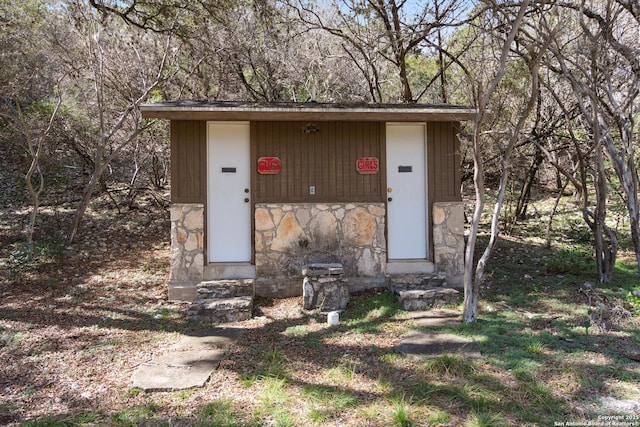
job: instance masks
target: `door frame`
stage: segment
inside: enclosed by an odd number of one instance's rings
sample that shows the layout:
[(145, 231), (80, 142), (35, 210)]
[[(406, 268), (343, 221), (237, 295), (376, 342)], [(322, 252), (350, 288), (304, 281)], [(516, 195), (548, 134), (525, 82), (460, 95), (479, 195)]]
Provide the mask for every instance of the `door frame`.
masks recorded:
[[(207, 265), (214, 266), (239, 264), (240, 265), (251, 265), (254, 261), (254, 242), (252, 238), (253, 232), (253, 219), (254, 213), (252, 195), (251, 153), (251, 125), (249, 121), (206, 121), (206, 148), (207, 180), (206, 203), (207, 208), (205, 210), (206, 219), (205, 223), (206, 235), (205, 244), (206, 248), (205, 261), (205, 268)], [(211, 193), (210, 184), (213, 172), (211, 166), (212, 155), (210, 145), (212, 135), (211, 130), (211, 125), (242, 125), (247, 127), (247, 154), (246, 163), (249, 193), (247, 195), (251, 200), (247, 203), (249, 207), (248, 223), (246, 226), (247, 232), (246, 241), (249, 245), (249, 255), (247, 260), (233, 261), (212, 261), (211, 256), (213, 237), (212, 229), (210, 221), (212, 221), (213, 205), (211, 198)], [(215, 275), (226, 275), (226, 272), (222, 272)]]
[[(424, 193), (425, 233), (424, 238), (426, 258), (390, 258), (389, 253), (389, 200), (385, 202), (387, 207), (386, 212), (387, 218), (386, 222), (387, 226), (387, 261), (392, 263), (395, 262), (401, 262), (418, 263), (431, 261), (432, 257), (431, 244), (431, 224), (429, 188), (428, 149), (427, 132), (428, 122), (385, 122), (385, 142), (386, 148), (385, 152), (386, 160), (386, 178), (387, 182), (386, 189), (389, 190), (389, 160), (387, 154), (391, 146), (393, 148), (393, 141), (388, 140), (388, 134), (387, 130), (389, 126), (418, 126), (422, 128), (423, 132), (423, 153)], [(387, 193), (387, 197), (392, 197)]]

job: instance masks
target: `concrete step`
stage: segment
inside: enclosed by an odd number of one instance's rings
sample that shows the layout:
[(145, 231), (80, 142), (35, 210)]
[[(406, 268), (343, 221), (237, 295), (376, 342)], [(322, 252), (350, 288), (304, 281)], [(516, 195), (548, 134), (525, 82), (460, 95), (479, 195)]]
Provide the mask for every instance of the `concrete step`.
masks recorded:
[(431, 275), (406, 275), (402, 276), (392, 276), (388, 278), (387, 285), (388, 289), (398, 295), (399, 292), (413, 290), (423, 290), (435, 288), (446, 287), (446, 282), (444, 277)]
[(402, 276), (392, 276), (388, 278), (387, 285), (388, 289), (397, 295), (405, 310), (410, 311), (426, 310), (459, 303), (459, 292), (452, 288), (446, 287), (446, 281), (443, 276), (435, 275), (406, 275)]
[(459, 303), (459, 292), (453, 288), (435, 287), (428, 289), (418, 289), (402, 291), (399, 291), (397, 295), (399, 300), (402, 304), (404, 309), (408, 311), (429, 310), (429, 309), (442, 307), (446, 305), (454, 305)]
[(197, 300), (205, 300), (220, 299), (254, 295), (254, 279), (226, 279), (224, 280), (220, 280), (204, 281), (197, 285)]
[(238, 297), (207, 299), (200, 299), (191, 304), (186, 312), (189, 320), (196, 322), (217, 323), (226, 323), (247, 320), (251, 318), (253, 305), (253, 296), (238, 296)]

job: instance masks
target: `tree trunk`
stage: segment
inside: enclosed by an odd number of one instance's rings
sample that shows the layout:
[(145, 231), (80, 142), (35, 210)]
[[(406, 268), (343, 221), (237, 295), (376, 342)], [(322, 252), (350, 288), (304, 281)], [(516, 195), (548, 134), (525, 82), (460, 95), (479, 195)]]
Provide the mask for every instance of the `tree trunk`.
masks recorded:
[(535, 181), (536, 176), (544, 157), (540, 149), (536, 145), (536, 150), (534, 159), (528, 171), (519, 196), (518, 199), (514, 216), (516, 221), (525, 220), (529, 203), (531, 196), (531, 190)]
[[(40, 132), (38, 136), (34, 137), (32, 130), (32, 123), (24, 116), (19, 99), (14, 99), (17, 112), (17, 117), (12, 118), (8, 117), (10, 125), (15, 130), (23, 135), (27, 144), (27, 151), (31, 159), (30, 165), (25, 177), (25, 184), (31, 198), (32, 206), (29, 216), (29, 222), (26, 233), (26, 240), (30, 248), (33, 242), (33, 236), (35, 232), (35, 227), (39, 210), (39, 200), (45, 186), (44, 177), (40, 168), (40, 162), (45, 141), (52, 128), (60, 106), (63, 100), (58, 95), (58, 100), (49, 117), (48, 124), (46, 128)], [(34, 175), (38, 177), (36, 186), (33, 181)]]
[(95, 161), (95, 166), (91, 178), (84, 191), (82, 199), (76, 209), (73, 220), (67, 234), (67, 239), (69, 243), (73, 242), (75, 238), (81, 221), (85, 213), (92, 196), (99, 182), (104, 170), (104, 163), (100, 157), (102, 152), (103, 151), (99, 150), (99, 155), (96, 156)]
[[(25, 182), (32, 201), (32, 208), (29, 217), (29, 224), (27, 227), (27, 242), (30, 247), (33, 242), (33, 237), (35, 230), (35, 226), (39, 209), (39, 199), (44, 187), (44, 179), (39, 164), (41, 149), (40, 150), (41, 141), (36, 150), (30, 154), (32, 155), (32, 159), (30, 167), (25, 177)], [(32, 181), (34, 174), (37, 174), (38, 179), (38, 183), (35, 188)], [(30, 146), (33, 144), (30, 141)]]
[[(617, 121), (624, 123), (619, 128), (621, 141), (618, 145), (611, 135), (611, 130), (602, 123), (607, 133), (604, 139), (604, 143), (610, 160), (622, 186), (625, 196), (630, 225), (630, 230), (631, 238), (634, 248), (638, 273), (640, 274), (640, 203), (638, 197), (638, 175), (635, 160), (635, 156), (633, 128), (633, 118), (629, 117), (625, 117), (621, 110)], [(613, 94), (609, 94), (610, 98), (613, 98)]]
[(486, 117), (487, 105), (498, 85), (506, 72), (506, 65), (511, 46), (517, 34), (529, 4), (531, 0), (523, 0), (519, 7), (517, 15), (511, 24), (510, 32), (502, 45), (501, 54), (496, 72), (485, 91), (483, 91), (481, 81), (478, 85), (477, 97), (478, 107), (478, 113), (473, 122), (473, 130), (472, 141), (474, 165), (474, 176), (476, 203), (474, 213), (470, 227), (465, 256), (464, 276), (463, 280), (464, 298), (463, 321), (468, 324), (477, 321), (480, 284), (478, 278), (484, 271), (484, 264), (488, 257), (486, 249), (476, 268), (476, 274), (473, 275), (475, 247), (480, 222), (485, 202), (484, 175), (481, 140), (481, 128)]
[[(593, 229), (595, 241), (595, 247), (598, 278), (600, 282), (608, 282), (612, 277), (614, 269), (617, 252), (617, 239), (613, 231), (609, 229), (606, 223), (607, 195), (608, 190), (607, 185), (607, 179), (604, 161), (602, 142), (602, 137), (600, 132), (601, 128), (597, 125), (594, 129), (594, 139), (596, 140), (595, 161), (596, 177), (595, 175), (596, 205), (594, 211), (594, 225)], [(592, 107), (595, 115), (598, 115), (597, 102), (592, 99)]]
[(484, 173), (482, 159), (482, 151), (480, 146), (479, 127), (481, 123), (477, 118), (473, 123), (473, 139), (472, 143), (473, 147), (474, 177), (476, 204), (470, 227), (465, 254), (465, 259), (463, 283), (464, 290), (463, 319), (464, 323), (472, 323), (477, 320), (478, 310), (479, 289), (480, 285), (478, 280), (474, 280), (474, 258), (475, 248), (479, 226), (485, 202)]
[[(558, 195), (556, 198), (548, 219), (545, 234), (545, 238), (546, 242), (545, 245), (547, 248), (551, 248), (551, 231), (553, 219), (557, 211), (557, 208), (566, 188), (571, 181), (567, 179), (564, 184), (559, 188)], [(561, 175), (559, 171), (556, 171), (557, 175)]]

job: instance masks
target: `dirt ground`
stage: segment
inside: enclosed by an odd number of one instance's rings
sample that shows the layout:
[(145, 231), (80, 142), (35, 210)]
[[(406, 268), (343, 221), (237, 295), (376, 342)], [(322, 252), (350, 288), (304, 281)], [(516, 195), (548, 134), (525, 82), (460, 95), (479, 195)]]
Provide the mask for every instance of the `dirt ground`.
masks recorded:
[(38, 235), (36, 252), (37, 262), (26, 258), (20, 238), (26, 213), (9, 208), (2, 211), (0, 285), (0, 398), (0, 424), (12, 423), (46, 414), (65, 413), (119, 406), (127, 390), (130, 372), (186, 325), (171, 315), (181, 308), (166, 304), (166, 281), (168, 277), (169, 243), (168, 219), (162, 210), (149, 211), (146, 215), (139, 212), (110, 213), (102, 217), (93, 211), (89, 212), (75, 243), (67, 245), (53, 228), (69, 214), (63, 210), (42, 209), (40, 233), (52, 233), (45, 237)]
[[(26, 420), (50, 416), (61, 417), (85, 413), (100, 414), (108, 424), (113, 416), (145, 401), (131, 386), (130, 376), (139, 364), (147, 362), (185, 333), (200, 326), (185, 321), (186, 304), (173, 304), (166, 301), (169, 260), (169, 223), (166, 211), (159, 208), (131, 212), (108, 209), (108, 199), (99, 199), (88, 213), (76, 240), (72, 245), (55, 238), (54, 226), (68, 218), (70, 210), (43, 208), (40, 232), (52, 233), (47, 238), (39, 236), (39, 240), (48, 242), (35, 251), (37, 262), (24, 256), (21, 234), (27, 212), (10, 208), (2, 209), (0, 285), (0, 425), (19, 425)], [(331, 355), (300, 344), (293, 338), (282, 340), (282, 329), (297, 326), (303, 316), (301, 297), (278, 300), (257, 299), (252, 320), (241, 323), (245, 329), (240, 343), (229, 350), (229, 354), (204, 388), (181, 393), (157, 393), (153, 400), (162, 402), (154, 411), (155, 420), (186, 420), (213, 396), (223, 395), (250, 406), (252, 399), (242, 381), (243, 375), (253, 373), (264, 356), (264, 350), (280, 339), (279, 346), (286, 355), (295, 352), (296, 368), (292, 380), (310, 384), (323, 379), (313, 377), (319, 366), (331, 366), (338, 351), (343, 359), (364, 360), (374, 344), (379, 349), (391, 348), (399, 342), (394, 336), (375, 335), (377, 342), (358, 343), (363, 338), (356, 336), (333, 337), (327, 344), (334, 350)], [(322, 319), (307, 325), (308, 317), (304, 321), (308, 332), (326, 327)], [(365, 394), (370, 392), (371, 383), (358, 385)]]

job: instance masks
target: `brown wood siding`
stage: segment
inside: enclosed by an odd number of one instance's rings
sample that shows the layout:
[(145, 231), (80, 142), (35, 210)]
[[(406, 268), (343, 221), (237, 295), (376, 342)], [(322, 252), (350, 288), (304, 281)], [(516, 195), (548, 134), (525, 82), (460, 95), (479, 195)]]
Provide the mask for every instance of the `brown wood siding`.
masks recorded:
[[(322, 203), (337, 202), (379, 202), (385, 199), (385, 175), (383, 124), (378, 122), (348, 122), (332, 121), (312, 123), (320, 130), (316, 132), (304, 133), (306, 122), (252, 122), (251, 126), (253, 185), (253, 199), (255, 203), (281, 202), (318, 202)], [(281, 163), (281, 173), (274, 175), (262, 175), (257, 172), (257, 159), (266, 156), (280, 157)], [(379, 161), (379, 173), (370, 175), (361, 175), (356, 170), (356, 160), (360, 157), (377, 157)], [(316, 195), (309, 194), (310, 186), (315, 186)]]
[(174, 120), (171, 124), (171, 203), (206, 203), (206, 121)]
[(458, 133), (458, 124), (454, 122), (429, 122), (427, 125), (427, 133), (429, 188), (429, 202), (461, 201), (460, 186), (460, 159)]

